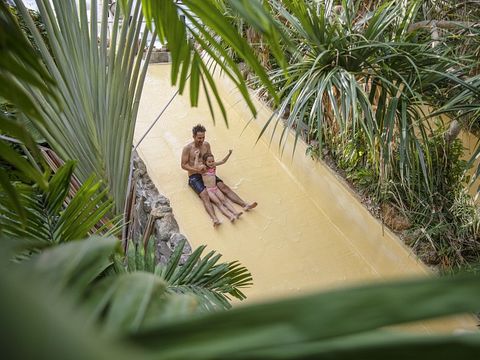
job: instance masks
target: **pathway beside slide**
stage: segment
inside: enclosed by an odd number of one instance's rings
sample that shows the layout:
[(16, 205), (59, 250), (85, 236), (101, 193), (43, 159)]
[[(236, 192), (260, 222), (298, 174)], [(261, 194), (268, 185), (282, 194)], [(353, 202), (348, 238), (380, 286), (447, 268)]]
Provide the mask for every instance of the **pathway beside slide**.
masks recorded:
[[(205, 244), (221, 253), (224, 261), (238, 260), (252, 272), (255, 286), (245, 291), (249, 302), (260, 301), (281, 296), (292, 296), (317, 290), (340, 287), (354, 283), (410, 276), (428, 275), (428, 269), (417, 260), (413, 253), (366, 211), (346, 186), (325, 166), (306, 157), (304, 144), (297, 144), (296, 152), (292, 158), (293, 137), (289, 138), (282, 157), (275, 139), (269, 147), (270, 131), (256, 144), (262, 124), (269, 115), (268, 109), (258, 107), (259, 117), (246, 126), (251, 117), (231, 84), (225, 80), (218, 80), (220, 92), (228, 113), (229, 129), (218, 112), (214, 127), (205, 97), (201, 99), (198, 108), (190, 108), (188, 92), (186, 96), (177, 96), (168, 109), (139, 147), (139, 154), (144, 159), (151, 177), (161, 193), (169, 198), (181, 232), (185, 234), (194, 247)], [(258, 208), (245, 214), (232, 224), (216, 210), (223, 224), (215, 230), (201, 202), (187, 184), (187, 173), (179, 167), (182, 147), (192, 140), (191, 128), (200, 122), (207, 128), (206, 137), (217, 159), (222, 159), (231, 148), (233, 153), (228, 162), (218, 168), (218, 175), (245, 200), (259, 202)], [(170, 65), (150, 65), (140, 107), (135, 137), (136, 143), (176, 91), (170, 84)], [(421, 326), (427, 331), (434, 329), (472, 328), (472, 321), (468, 316)]]

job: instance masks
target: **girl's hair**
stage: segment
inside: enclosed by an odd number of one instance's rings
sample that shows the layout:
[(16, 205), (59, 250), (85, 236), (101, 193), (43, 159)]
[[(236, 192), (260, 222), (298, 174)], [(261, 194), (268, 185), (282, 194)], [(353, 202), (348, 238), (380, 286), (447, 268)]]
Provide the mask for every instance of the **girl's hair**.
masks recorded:
[(202, 158), (202, 159), (205, 164), (208, 158), (208, 157), (212, 157), (214, 156), (210, 153), (205, 153)]

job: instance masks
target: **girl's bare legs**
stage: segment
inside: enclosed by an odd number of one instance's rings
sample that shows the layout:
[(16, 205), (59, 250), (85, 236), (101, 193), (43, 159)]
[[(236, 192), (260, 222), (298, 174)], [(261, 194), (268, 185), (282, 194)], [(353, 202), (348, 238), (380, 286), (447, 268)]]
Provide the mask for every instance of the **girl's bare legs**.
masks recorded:
[(235, 209), (229, 202), (226, 198), (221, 191), (217, 191), (215, 194), (223, 205), (238, 219), (243, 213), (244, 212), (237, 212)]
[(234, 222), (236, 218), (236, 215), (231, 213), (222, 203), (215, 193), (208, 191), (209, 197), (210, 195), (210, 200), (214, 203), (223, 214), (230, 219), (231, 222)]
[(205, 188), (199, 195), (203, 202), (206, 210), (213, 222), (213, 226), (216, 227), (220, 225), (221, 223), (217, 217), (214, 210), (213, 205), (211, 204), (207, 189)]

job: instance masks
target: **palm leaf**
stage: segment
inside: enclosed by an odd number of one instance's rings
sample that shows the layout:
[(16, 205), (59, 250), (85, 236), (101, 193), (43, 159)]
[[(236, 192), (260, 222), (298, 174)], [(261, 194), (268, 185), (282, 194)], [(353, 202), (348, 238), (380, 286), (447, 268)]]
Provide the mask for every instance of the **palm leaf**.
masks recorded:
[[(38, 107), (32, 99), (28, 96), (28, 92), (22, 82), (45, 93), (52, 94), (50, 87), (53, 86), (53, 81), (46, 71), (43, 65), (38, 59), (34, 50), (20, 28), (5, 2), (0, 2), (0, 50), (2, 54), (0, 58), (0, 83), (4, 84), (0, 88), (0, 97), (12, 103), (19, 112), (29, 115), (37, 121), (43, 122)], [(46, 180), (34, 164), (29, 163), (18, 154), (11, 151), (1, 139), (0, 144), (0, 156), (21, 171), (23, 175), (38, 183), (45, 190), (47, 185)], [(36, 145), (29, 133), (21, 126), (0, 113), (0, 130), (26, 145), (39, 163), (43, 164)], [(19, 201), (15, 199), (18, 195), (12, 185), (3, 178), (0, 185), (8, 195), (13, 207), (23, 224), (26, 220), (26, 214)], [(53, 105), (56, 99), (52, 98)]]
[(205, 246), (200, 246), (190, 255), (186, 261), (182, 261), (183, 253), (186, 241), (179, 242), (166, 265), (158, 264), (154, 267), (154, 243), (153, 238), (145, 248), (135, 244), (128, 247), (126, 258), (126, 267), (129, 272), (140, 271), (146, 271), (154, 273), (167, 284), (167, 292), (170, 293), (190, 295), (195, 296), (202, 310), (226, 309), (230, 308), (230, 296), (242, 300), (246, 298), (241, 289), (252, 285), (252, 278), (248, 270), (236, 261), (228, 263), (217, 263), (221, 256), (212, 251), (202, 257)]
[(196, 311), (197, 305), (195, 298), (191, 296), (182, 296), (169, 294), (166, 290), (167, 286), (165, 281), (151, 273), (140, 271), (131, 272), (107, 277), (90, 290), (87, 304), (92, 310), (92, 318), (102, 323), (103, 330), (109, 333), (134, 333), (142, 329), (147, 328), (153, 323), (168, 323), (175, 319), (181, 318)]
[[(2, 241), (0, 255), (0, 290), (3, 295), (0, 299), (0, 315), (2, 322), (9, 330), (0, 340), (3, 349), (16, 357), (52, 358), (64, 354), (67, 358), (92, 359), (134, 357), (138, 359), (165, 358), (336, 358), (340, 359), (363, 358), (423, 359), (428, 353), (439, 357), (474, 358), (480, 347), (479, 334), (430, 335), (402, 334), (399, 330), (381, 331), (375, 329), (385, 326), (458, 313), (477, 311), (480, 292), (478, 277), (473, 275), (405, 281), (345, 289), (234, 309), (203, 316), (174, 318), (180, 310), (192, 305), (187, 301), (171, 302), (160, 319), (152, 315), (150, 323), (144, 315), (153, 303), (158, 304), (160, 296), (155, 298), (149, 296), (155, 286), (162, 286), (151, 273), (127, 274), (133, 282), (129, 284), (125, 277), (113, 290), (121, 289), (115, 308), (119, 318), (115, 323), (121, 326), (124, 319), (131, 318), (126, 328), (135, 331), (134, 320), (143, 318), (148, 327), (140, 327), (140, 331), (126, 336), (122, 329), (112, 329), (113, 337), (106, 338), (88, 323), (92, 313), (87, 313), (85, 307), (74, 306), (75, 292), (69, 287), (59, 287), (55, 282), (62, 279), (61, 272), (53, 276), (49, 261), (43, 261), (35, 266), (42, 271), (32, 271), (28, 263), (13, 264), (7, 260), (11, 257), (6, 241)], [(87, 247), (94, 246), (100, 252), (111, 250), (113, 243), (100, 239), (93, 239)], [(83, 286), (90, 281), (78, 271), (71, 271), (65, 278), (83, 277), (83, 281), (73, 282)], [(78, 242), (62, 245), (62, 253), (73, 246), (81, 246)], [(97, 299), (112, 298), (107, 293), (99, 291)], [(75, 251), (67, 251), (71, 256), (59, 255), (65, 259), (75, 256)], [(82, 250), (83, 256), (96, 256)], [(98, 306), (107, 313), (108, 307)], [(17, 346), (20, 340), (24, 346)], [(74, 261), (78, 264), (88, 262)]]
[[(254, 54), (251, 48), (217, 7), (217, 2), (212, 0), (204, 1), (200, 4), (194, 1), (184, 1), (180, 4), (172, 1), (161, 1), (143, 0), (143, 9), (146, 19), (150, 25), (153, 19), (161, 42), (168, 42), (172, 57), (172, 67), (171, 76), (172, 84), (179, 82), (180, 93), (182, 93), (187, 80), (187, 74), (190, 73), (190, 100), (194, 107), (198, 101), (198, 87), (200, 76), (208, 81), (208, 86), (214, 94), (217, 102), (222, 109), (223, 105), (218, 95), (215, 83), (209, 80), (211, 76), (204, 61), (204, 56), (199, 58), (187, 36), (192, 36), (202, 47), (203, 51), (220, 66), (221, 70), (234, 81), (249, 106), (252, 113), (256, 113), (241, 74), (231, 57), (224, 49), (224, 43), (233, 48), (258, 75), (272, 96), (276, 99), (276, 94), (267, 75)], [(268, 21), (271, 17), (264, 7), (256, 2), (230, 3), (254, 26), (261, 30), (265, 37), (270, 43), (280, 63), (284, 63), (283, 54), (279, 49), (279, 41), (280, 37), (276, 27), (272, 27), (273, 23)], [(180, 19), (179, 15), (183, 15), (188, 21), (184, 24)], [(190, 61), (193, 50), (196, 61)], [(226, 113), (222, 111), (225, 121), (227, 121)]]
[(183, 249), (185, 245), (185, 239), (177, 245), (174, 252), (166, 265), (157, 265), (155, 272), (167, 282), (169, 291), (176, 293), (187, 294), (194, 294), (201, 299), (201, 305), (207, 309), (224, 308), (231, 308), (229, 295), (241, 300), (245, 299), (245, 296), (240, 289), (247, 287), (252, 285), (252, 278), (248, 270), (235, 261), (234, 262), (217, 264), (221, 256), (212, 251), (202, 257), (205, 246), (198, 247), (180, 267), (180, 262)]
[[(272, 135), (280, 128), (279, 146), (283, 152), (289, 129), (294, 129), (295, 134), (294, 151), (302, 131), (307, 131), (309, 140), (315, 136), (320, 147), (318, 153), (323, 154), (322, 146), (327, 145), (332, 153), (345, 151), (344, 144), (352, 143), (361, 138), (369, 158), (369, 165), (377, 171), (382, 182), (394, 181), (397, 173), (409, 185), (406, 175), (420, 172), (421, 180), (413, 182), (411, 191), (434, 191), (430, 183), (434, 172), (427, 144), (432, 131), (420, 109), (427, 106), (434, 107), (441, 101), (438, 96), (454, 85), (472, 90), (473, 86), (462, 80), (461, 75), (468, 69), (461, 62), (448, 56), (448, 49), (441, 46), (432, 47), (428, 42), (419, 42), (417, 38), (406, 30), (420, 8), (420, 1), (415, 1), (408, 4), (387, 2), (370, 13), (359, 16), (355, 15), (358, 4), (352, 1), (345, 1), (340, 16), (333, 11), (333, 2), (311, 3), (271, 0), (270, 4), (282, 20), (277, 23), (297, 44), (297, 50), (288, 55), (291, 63), (288, 69), (289, 78), (284, 78), (282, 68), (271, 72), (272, 81), (280, 90), (282, 99), (275, 115), (266, 122), (259, 137), (274, 123)], [(290, 110), (288, 118), (284, 123), (280, 116), (286, 109)], [(396, 153), (400, 154), (401, 161), (397, 161)], [(356, 19), (352, 25), (347, 19)]]
[(239, 308), (155, 328), (132, 336), (136, 344), (155, 352), (160, 356), (183, 358), (187, 357), (208, 358), (250, 358), (278, 356), (283, 354), (285, 358), (295, 358), (303, 356), (320, 356), (346, 358), (356, 349), (368, 358), (381, 358), (383, 354), (400, 359), (393, 351), (397, 349), (412, 349), (411, 356), (417, 351), (423, 353), (441, 344), (444, 351), (448, 344), (452, 344), (458, 355), (466, 357), (480, 348), (480, 338), (478, 334), (441, 336), (405, 336), (397, 331), (383, 332), (371, 332), (382, 327), (457, 313), (478, 311), (476, 297), (480, 295), (477, 276), (468, 275), (452, 278), (414, 280), (352, 288)]
[[(0, 290), (3, 294), (0, 298), (0, 316), (3, 326), (9, 329), (1, 338), (0, 342), (6, 358), (24, 358), (49, 359), (60, 358), (79, 359), (130, 359), (133, 353), (130, 347), (118, 344), (113, 346), (110, 340), (101, 336), (96, 328), (84, 323), (88, 316), (88, 312), (73, 301), (76, 295), (72, 289), (61, 288), (55, 281), (63, 281), (60, 269), (55, 266), (46, 268), (50, 261), (56, 261), (55, 265), (58, 265), (57, 255), (64, 256), (63, 249), (53, 257), (49, 256), (44, 263), (40, 258), (35, 265), (36, 271), (32, 271), (32, 267), (25, 264), (12, 264), (9, 260), (12, 254), (7, 250), (6, 239), (2, 238), (0, 256)], [(77, 267), (74, 275), (88, 279), (81, 271), (85, 271), (93, 275), (87, 260), (93, 253), (77, 248), (85, 259), (77, 263), (87, 265)], [(102, 251), (99, 247), (109, 247), (110, 252), (114, 242), (107, 239), (93, 239), (87, 247), (95, 247), (96, 251)], [(64, 259), (68, 264), (68, 260), (80, 255), (69, 251), (68, 256)], [(80, 243), (71, 243), (66, 245), (72, 249)], [(86, 283), (82, 280), (74, 283)]]
[(88, 239), (59, 245), (50, 249), (46, 249), (39, 254), (32, 257), (29, 261), (20, 263), (24, 266), (29, 266), (31, 271), (38, 274), (43, 278), (49, 281), (57, 289), (64, 291), (68, 288), (73, 292), (79, 295), (84, 294), (86, 290), (111, 264), (110, 257), (118, 240), (112, 237), (109, 238), (105, 237), (93, 236)]
[[(108, 20), (108, 2), (104, 2), (101, 12), (97, 14), (97, 1), (92, 2), (91, 7), (90, 19), (100, 21), (100, 30), (94, 21), (88, 23), (88, 19), (85, 0), (80, 0), (78, 8), (75, 1), (48, 1), (38, 0), (37, 4), (45, 24), (53, 55), (49, 52), (21, 0), (16, 3), (40, 50), (41, 56), (51, 74), (58, 84), (59, 90), (56, 94), (64, 111), (58, 111), (50, 106), (51, 96), (28, 86), (29, 97), (39, 104), (41, 115), (46, 122), (38, 127), (42, 134), (63, 160), (74, 159), (79, 161), (75, 172), (81, 182), (86, 181), (93, 172), (106, 183), (115, 202), (116, 213), (123, 212), (130, 162), (135, 120), (146, 68), (148, 61), (141, 65), (141, 60), (149, 31), (142, 24), (141, 2), (128, 1), (124, 12), (131, 15), (130, 21), (123, 21), (118, 10), (112, 23), (110, 45), (107, 40)], [(139, 40), (140, 31), (144, 36)], [(153, 40), (149, 46), (153, 48)]]
[[(21, 219), (12, 209), (11, 198), (0, 197), (0, 207), (4, 215), (0, 219), (0, 226), (6, 234), (20, 238), (30, 238), (36, 240), (42, 246), (49, 246), (63, 242), (80, 239), (95, 231), (94, 228), (110, 210), (113, 204), (106, 196), (106, 190), (100, 191), (101, 183), (94, 181), (93, 177), (87, 180), (73, 196), (69, 199), (70, 184), (75, 163), (70, 161), (60, 168), (49, 180), (47, 192), (38, 188), (34, 185), (16, 184), (17, 191), (20, 195), (20, 201), (26, 211), (27, 223), (21, 227)], [(112, 233), (118, 231), (118, 220), (114, 219), (106, 233)]]

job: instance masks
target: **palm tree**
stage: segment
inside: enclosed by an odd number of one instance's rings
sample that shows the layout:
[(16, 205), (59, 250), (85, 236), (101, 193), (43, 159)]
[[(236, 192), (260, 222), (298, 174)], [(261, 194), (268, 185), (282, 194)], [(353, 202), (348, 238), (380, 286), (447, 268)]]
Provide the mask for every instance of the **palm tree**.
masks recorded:
[[(318, 142), (321, 151), (325, 142), (330, 142), (330, 147), (346, 148), (347, 143), (354, 142), (362, 148), (354, 147), (350, 151), (364, 151), (369, 163), (384, 183), (392, 179), (398, 174), (402, 182), (418, 191), (431, 191), (431, 155), (425, 145), (430, 135), (429, 124), (423, 120), (425, 116), (422, 109), (431, 105), (443, 97), (446, 89), (453, 83), (463, 83), (459, 77), (463, 70), (459, 63), (448, 58), (448, 48), (437, 47), (432, 48), (428, 41), (416, 41), (420, 35), (408, 31), (409, 25), (415, 17), (420, 7), (420, 2), (411, 2), (406, 6), (389, 3), (362, 17), (357, 17), (357, 8), (353, 1), (348, 1), (340, 11), (331, 0), (322, 5), (291, 1), (272, 1), (271, 5), (283, 20), (284, 29), (297, 44), (296, 51), (290, 54), (289, 78), (285, 80), (282, 69), (272, 72), (272, 79), (280, 90), (282, 101), (277, 111), (277, 122), (283, 114), (287, 113), (286, 127), (294, 128), (297, 138), (304, 131), (308, 133), (309, 138)], [(410, 174), (421, 174), (423, 181), (409, 184)]]

